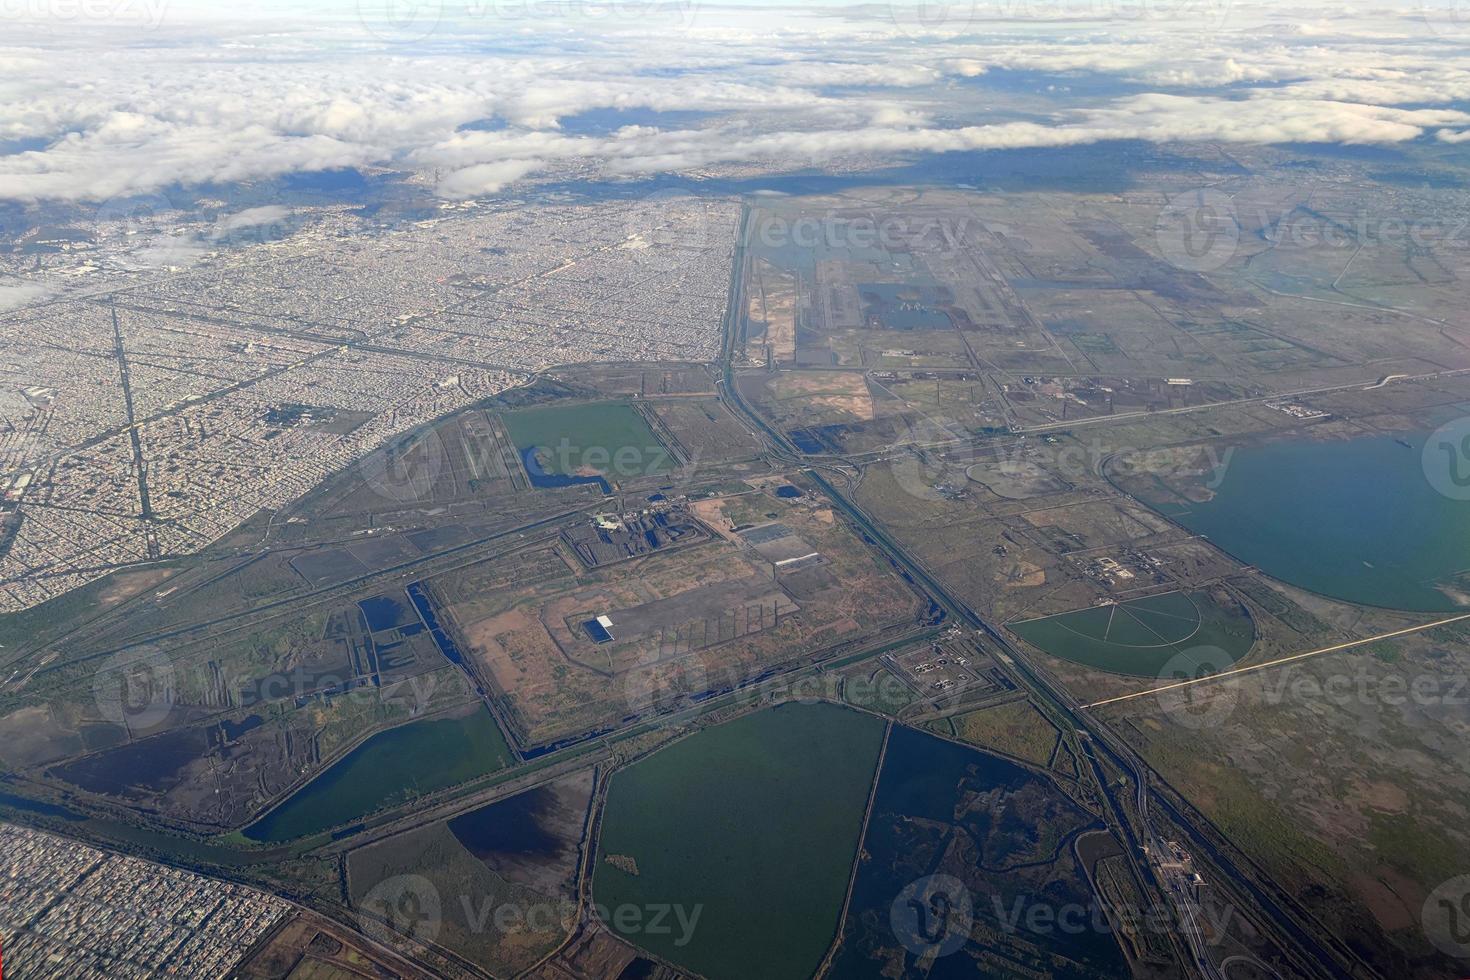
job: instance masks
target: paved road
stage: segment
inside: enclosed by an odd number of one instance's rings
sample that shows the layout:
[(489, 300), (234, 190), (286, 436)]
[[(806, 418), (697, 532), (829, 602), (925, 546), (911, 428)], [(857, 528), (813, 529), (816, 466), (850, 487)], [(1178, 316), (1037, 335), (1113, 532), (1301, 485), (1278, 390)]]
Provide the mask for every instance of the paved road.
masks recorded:
[[(1090, 714), (1074, 696), (1028, 662), (1002, 632), (948, 592), (921, 564), (887, 536), (862, 511), (816, 471), (808, 468), (805, 473), (821, 487), (835, 505), (864, 530), (874, 544), (926, 589), (955, 620), (986, 636), (1001, 651), (1000, 659), (1023, 684), (1069, 723), (1082, 739), (1102, 748), (1115, 765), (1131, 774), (1136, 792), (1135, 806), (1152, 854), (1160, 853), (1161, 844), (1149, 818), (1152, 771), (1136, 753), (1102, 721)], [(1232, 858), (1215, 847), (1202, 832), (1171, 807), (1167, 807), (1175, 821), (1191, 833), (1191, 847), (1206, 849), (1213, 861), (1298, 948), (1298, 954), (1329, 975), (1345, 975), (1344, 963), (1366, 970), (1364, 964), (1342, 948), (1330, 948), (1277, 903), (1251, 875), (1234, 866)], [(720, 396), (734, 414), (771, 447), (773, 456), (809, 465), (784, 436), (747, 405), (734, 382), (734, 360), (744, 304), (743, 294), (744, 250), (737, 245), (726, 316)], [(1181, 894), (1153, 864), (1144, 864), (1136, 852), (1129, 855), (1137, 867), (1175, 907), (1176, 919), (1184, 925), (1184, 940), (1190, 951), (1185, 961), (1192, 974), (1211, 980), (1224, 978), (1213, 959), (1195, 917), (1196, 908), (1191, 896)], [(1316, 392), (1361, 387), (1361, 383), (1313, 390)], [(1124, 817), (1122, 831), (1136, 843)]]

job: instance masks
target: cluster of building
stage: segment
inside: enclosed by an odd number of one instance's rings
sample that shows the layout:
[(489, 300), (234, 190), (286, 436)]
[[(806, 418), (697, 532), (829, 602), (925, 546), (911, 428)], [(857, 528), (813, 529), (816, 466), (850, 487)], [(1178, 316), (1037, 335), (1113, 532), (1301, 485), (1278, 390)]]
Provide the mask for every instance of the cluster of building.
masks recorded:
[(675, 197), (657, 200), (451, 210), (442, 217), (373, 230), (332, 209), (279, 240), (259, 241), (232, 253), (196, 255), (188, 268), (139, 272), (129, 258), (149, 243), (99, 233), (97, 248), (73, 257), (91, 272), (57, 298), (0, 317), (0, 613), (27, 608), (121, 567), (196, 552), (262, 509), (282, 508), (335, 471), (362, 459), (400, 433), (504, 390), (553, 365), (613, 360), (712, 360), (718, 353), (739, 212), (736, 202)]
[(112, 855), (51, 835), (9, 825), (0, 825), (0, 930), (6, 974), (37, 980), (141, 980), (156, 977), (212, 979), (229, 975), (247, 951), (292, 913), (289, 905), (264, 893), (122, 856)]
[(1329, 413), (1325, 411), (1301, 404), (1289, 402), (1267, 402), (1269, 406), (1298, 420), (1316, 420), (1328, 417)]

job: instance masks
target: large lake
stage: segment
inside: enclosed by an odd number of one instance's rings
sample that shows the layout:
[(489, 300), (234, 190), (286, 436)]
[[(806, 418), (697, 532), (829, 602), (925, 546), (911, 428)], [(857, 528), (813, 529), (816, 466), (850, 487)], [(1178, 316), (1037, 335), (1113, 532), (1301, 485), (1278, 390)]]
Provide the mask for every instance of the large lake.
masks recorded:
[(1470, 565), (1470, 503), (1451, 499), (1434, 490), (1425, 475), (1422, 454), (1427, 432), (1400, 437), (1374, 436), (1339, 440), (1284, 440), (1236, 449), (1212, 500), (1161, 510), (1238, 558), (1283, 581), (1334, 598), (1383, 607), (1429, 612), (1459, 611), (1469, 603), (1454, 600), (1470, 583), (1456, 581)]
[(513, 757), (492, 716), (482, 708), (462, 716), (412, 722), (373, 735), (243, 832), (251, 840), (276, 843), (319, 833), (363, 817), (379, 809), (507, 767)]
[[(609, 788), (593, 885), (594, 901), (611, 912), (609, 925), (635, 943), (712, 980), (798, 980), (811, 975), (834, 940), (884, 732), (884, 723), (875, 717), (825, 703), (788, 704), (752, 714), (688, 737), (613, 775)], [(670, 919), (672, 934), (621, 925), (618, 908), (647, 910), (676, 905), (699, 920), (687, 934)]]

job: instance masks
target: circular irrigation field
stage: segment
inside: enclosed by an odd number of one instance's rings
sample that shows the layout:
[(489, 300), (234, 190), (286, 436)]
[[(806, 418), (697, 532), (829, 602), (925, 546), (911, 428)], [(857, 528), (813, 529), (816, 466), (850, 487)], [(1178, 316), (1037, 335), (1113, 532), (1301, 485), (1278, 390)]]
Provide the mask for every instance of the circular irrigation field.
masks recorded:
[(1040, 650), (1069, 661), (1115, 673), (1157, 677), (1168, 671), (1188, 671), (1196, 660), (1217, 670), (1246, 656), (1254, 642), (1254, 629), (1248, 612), (1236, 602), (1225, 603), (1210, 593), (1177, 591), (1116, 603), (1110, 603), (1010, 624), (1010, 630)]

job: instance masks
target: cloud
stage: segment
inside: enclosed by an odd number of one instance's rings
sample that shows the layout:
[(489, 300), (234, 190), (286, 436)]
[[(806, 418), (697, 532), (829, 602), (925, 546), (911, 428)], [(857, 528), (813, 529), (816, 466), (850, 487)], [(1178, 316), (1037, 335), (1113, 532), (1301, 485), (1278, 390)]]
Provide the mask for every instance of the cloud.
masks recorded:
[(442, 196), (453, 199), (463, 199), (496, 193), (535, 170), (540, 162), (533, 160), (511, 160), (476, 165), (452, 172), (441, 180), (437, 190)]
[(1114, 140), (1141, 140), (1159, 143), (1208, 140), (1248, 143), (1313, 142), (1351, 144), (1404, 142), (1442, 126), (1470, 125), (1470, 115), (1457, 110), (1409, 109), (1322, 100), (1289, 101), (1275, 98), (1226, 98), (1153, 93), (1121, 99), (1103, 107), (1062, 113), (1055, 124), (1020, 122), (940, 128), (927, 126), (923, 115), (895, 106), (876, 109), (867, 123), (840, 128), (752, 132), (739, 125), (667, 132), (631, 128), (600, 140), (575, 139), (549, 134), (524, 135), (474, 134), (426, 150), (425, 158), (465, 162), (479, 158), (509, 161), (531, 154), (542, 164), (552, 160), (598, 159), (610, 175), (634, 176), (736, 163), (768, 162), (775, 166), (812, 166), (859, 154), (906, 156), (922, 153), (1067, 146)]
[[(959, 149), (1071, 145), (1103, 140), (1399, 142), (1464, 125), (1454, 106), (1470, 100), (1470, 39), (1442, 36), (1417, 13), (1416, 0), (1354, 11), (1323, 3), (1259, 4), (1238, 0), (1209, 18), (1173, 16), (1167, 3), (1097, 1), (1070, 7), (1024, 2), (987, 4), (963, 32), (947, 27), (916, 40), (913, 24), (897, 25), (887, 5), (815, 10), (700, 6), (692, 19), (619, 17), (616, 3), (601, 17), (446, 19), (420, 44), (376, 36), (352, 16), (229, 17), (176, 9), (155, 31), (128, 25), (12, 24), (0, 52), (0, 143), (40, 147), (0, 156), (0, 199), (96, 202), (182, 185), (223, 184), (343, 166), (448, 171), (437, 184), (446, 198), (474, 197), (547, 174), (596, 178), (729, 164), (781, 170), (859, 155), (894, 157)], [(605, 133), (569, 126), (568, 120), (601, 109), (687, 113)], [(505, 121), (502, 132), (460, 131), (463, 125), (488, 118)]]
[(18, 283), (7, 281), (0, 281), (0, 312), (5, 312), (21, 308), (44, 299), (51, 295), (53, 291), (48, 285), (37, 283)]
[(215, 224), (214, 233), (216, 237), (223, 237), (237, 231), (275, 224), (284, 220), (291, 215), (290, 209), (282, 206), (271, 205), (249, 208), (220, 218)]
[(208, 253), (208, 247), (192, 236), (179, 235), (175, 236), (160, 236), (152, 239), (130, 253), (131, 264), (146, 268), (186, 268), (197, 263)]

